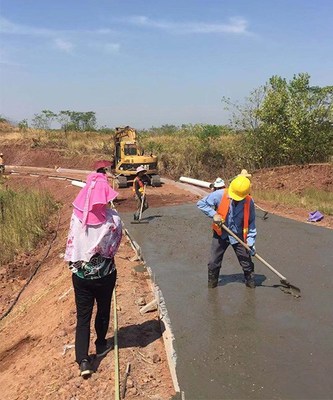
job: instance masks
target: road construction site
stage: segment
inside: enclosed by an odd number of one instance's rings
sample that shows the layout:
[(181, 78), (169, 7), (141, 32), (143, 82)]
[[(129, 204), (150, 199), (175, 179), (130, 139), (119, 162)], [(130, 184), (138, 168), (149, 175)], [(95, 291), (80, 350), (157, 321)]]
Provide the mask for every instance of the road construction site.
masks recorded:
[(214, 289), (207, 289), (207, 266), (211, 237), (210, 221), (193, 204), (156, 208), (146, 211), (143, 220), (150, 223), (130, 225), (133, 215), (122, 211), (121, 215), (133, 238), (139, 245), (145, 262), (151, 269), (154, 281), (161, 289), (168, 312), (173, 334), (174, 361), (180, 393), (187, 399), (328, 399), (333, 395), (333, 383), (329, 371), (333, 371), (333, 330), (332, 319), (333, 283), (333, 231), (323, 228), (271, 215), (264, 221), (261, 211), (257, 209), (257, 252), (301, 290), (301, 297), (297, 298), (282, 291), (279, 278), (255, 259), (256, 289), (248, 289), (243, 282), (243, 274), (233, 250), (229, 248), (224, 260), (218, 287)]
[[(331, 306), (333, 294), (333, 255), (331, 249), (333, 241), (333, 230), (298, 222), (269, 214), (267, 219), (263, 219), (263, 213), (257, 209), (257, 252), (301, 290), (301, 297), (295, 297), (282, 291), (279, 278), (259, 262), (255, 260), (256, 289), (246, 288), (243, 282), (243, 273), (232, 250), (228, 249), (224, 260), (218, 287), (214, 289), (207, 289), (207, 263), (209, 255), (211, 236), (211, 221), (197, 209), (195, 198), (205, 194), (204, 190), (165, 180), (170, 186), (183, 191), (182, 199), (162, 207), (156, 207), (156, 203), (143, 214), (142, 221), (147, 223), (132, 224), (133, 212), (128, 212), (128, 204), (135, 208), (135, 203), (126, 203), (122, 192), (117, 207), (132, 240), (137, 244), (139, 253), (150, 272), (152, 281), (160, 291), (158, 301), (163, 303), (161, 321), (171, 332), (171, 344), (166, 345), (174, 386), (179, 392), (179, 399), (330, 399), (333, 392), (333, 386), (329, 371), (333, 369), (333, 335)], [(67, 171), (59, 170), (51, 179), (60, 180), (59, 186), (63, 185), (62, 180), (79, 179), (79, 173), (67, 176)], [(148, 193), (152, 199), (161, 188), (151, 188)], [(68, 204), (73, 197), (74, 188), (69, 181), (64, 186), (72, 186)], [(33, 175), (32, 171), (24, 170), (25, 174)], [(163, 205), (163, 197), (159, 197), (159, 202)]]

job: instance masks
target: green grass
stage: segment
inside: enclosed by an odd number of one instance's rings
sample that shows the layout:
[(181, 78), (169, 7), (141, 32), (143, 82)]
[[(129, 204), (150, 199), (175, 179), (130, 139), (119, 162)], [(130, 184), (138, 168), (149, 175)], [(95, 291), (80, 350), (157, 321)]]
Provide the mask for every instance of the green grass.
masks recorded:
[(26, 190), (17, 192), (0, 187), (0, 265), (12, 261), (16, 255), (26, 251), (30, 251), (34, 249), (40, 239), (46, 235), (47, 231), (47, 225), (53, 213), (57, 207), (56, 203), (49, 194), (30, 190)]
[(309, 211), (319, 210), (321, 212), (325, 215), (333, 215), (333, 193), (328, 191), (320, 190), (313, 188), (309, 188), (304, 190), (299, 194), (276, 190), (272, 189), (268, 190), (255, 190), (254, 195), (255, 200), (263, 200), (275, 202), (288, 205), (295, 207), (305, 208)]

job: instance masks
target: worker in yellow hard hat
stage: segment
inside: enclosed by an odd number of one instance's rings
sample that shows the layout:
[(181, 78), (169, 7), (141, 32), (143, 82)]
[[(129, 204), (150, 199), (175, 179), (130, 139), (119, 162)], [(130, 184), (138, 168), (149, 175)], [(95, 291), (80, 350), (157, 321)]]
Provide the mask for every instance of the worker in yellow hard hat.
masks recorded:
[[(237, 176), (230, 184), (229, 188), (214, 191), (202, 199), (198, 201), (197, 206), (203, 213), (213, 219), (212, 230), (213, 228), (213, 235), (210, 259), (208, 263), (208, 287), (213, 288), (217, 286), (220, 271), (224, 254), (230, 244), (233, 248), (244, 273), (245, 285), (250, 288), (255, 288), (254, 271), (254, 265), (251, 258), (255, 253), (255, 243), (257, 231), (256, 232), (254, 202), (252, 198), (249, 194), (251, 185), (250, 180), (244, 176)], [(221, 226), (223, 224), (226, 226), (250, 247), (250, 252), (233, 237), (226, 232)]]

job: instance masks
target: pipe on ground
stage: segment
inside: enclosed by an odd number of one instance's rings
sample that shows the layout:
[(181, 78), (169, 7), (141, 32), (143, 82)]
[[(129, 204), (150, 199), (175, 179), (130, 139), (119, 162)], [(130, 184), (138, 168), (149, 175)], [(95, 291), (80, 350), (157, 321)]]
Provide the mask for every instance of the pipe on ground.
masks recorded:
[(77, 186), (81, 188), (85, 187), (86, 183), (81, 181), (72, 180), (71, 183), (72, 185)]
[(179, 178), (180, 183), (181, 182), (188, 183), (194, 185), (206, 188), (211, 188), (211, 182), (204, 181), (196, 179), (185, 177), (184, 178), (183, 176)]

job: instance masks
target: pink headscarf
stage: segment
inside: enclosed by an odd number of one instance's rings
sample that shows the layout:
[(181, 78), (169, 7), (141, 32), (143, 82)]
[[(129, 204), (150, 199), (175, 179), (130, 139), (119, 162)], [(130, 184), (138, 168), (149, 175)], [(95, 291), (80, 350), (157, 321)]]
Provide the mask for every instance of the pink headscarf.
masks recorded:
[(95, 172), (88, 175), (85, 187), (82, 188), (73, 203), (74, 209), (74, 213), (82, 222), (82, 226), (89, 225), (98, 225), (104, 223), (106, 220), (106, 205), (118, 196), (118, 192), (115, 191), (109, 186), (106, 175), (102, 173), (97, 173)]

